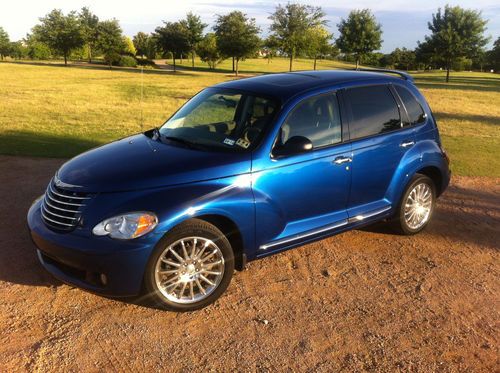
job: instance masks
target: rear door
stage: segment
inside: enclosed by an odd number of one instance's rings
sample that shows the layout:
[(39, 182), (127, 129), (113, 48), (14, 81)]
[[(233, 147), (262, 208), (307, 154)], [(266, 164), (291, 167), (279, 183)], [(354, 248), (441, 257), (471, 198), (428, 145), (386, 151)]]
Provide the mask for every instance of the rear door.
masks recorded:
[(397, 95), (390, 85), (373, 85), (346, 89), (345, 94), (349, 116), (349, 130), (352, 149), (352, 170), (351, 189), (347, 206), (347, 211), (350, 219), (359, 220), (387, 212), (395, 202), (390, 200), (391, 188), (395, 187), (391, 183), (403, 156), (415, 143), (413, 128), (404, 124), (408, 122), (406, 111), (402, 108)]

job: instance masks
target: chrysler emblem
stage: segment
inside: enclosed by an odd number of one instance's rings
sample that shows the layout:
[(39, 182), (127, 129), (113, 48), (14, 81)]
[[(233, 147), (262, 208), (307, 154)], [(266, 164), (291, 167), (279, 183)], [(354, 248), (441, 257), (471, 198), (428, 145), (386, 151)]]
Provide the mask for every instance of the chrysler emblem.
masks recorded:
[(81, 186), (79, 186), (71, 184), (66, 183), (60, 180), (58, 176), (56, 174), (54, 177), (54, 183), (56, 187), (65, 188), (81, 188)]

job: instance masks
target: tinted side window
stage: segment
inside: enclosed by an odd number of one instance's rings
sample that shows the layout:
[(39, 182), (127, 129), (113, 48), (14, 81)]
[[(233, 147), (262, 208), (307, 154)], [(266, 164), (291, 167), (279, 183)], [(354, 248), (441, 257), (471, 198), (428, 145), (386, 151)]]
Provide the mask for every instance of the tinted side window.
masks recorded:
[(394, 130), (401, 128), (401, 121), (398, 106), (388, 86), (371, 86), (369, 87), (363, 87), (348, 89), (347, 93), (349, 100), (353, 117), (353, 121), (350, 126), (350, 131), (351, 139), (361, 138)]
[(312, 143), (314, 148), (334, 144), (341, 141), (341, 123), (338, 102), (335, 94), (322, 95), (310, 98), (303, 101), (298, 104), (287, 118), (282, 128), (281, 137), (282, 145), (292, 137), (297, 136), (302, 136), (308, 138)]
[(409, 125), (413, 124), (422, 123), (425, 121), (425, 114), (421, 106), (413, 95), (406, 88), (399, 86), (394, 86), (401, 99), (407, 111), (409, 117), (410, 123), (404, 123), (405, 125)]

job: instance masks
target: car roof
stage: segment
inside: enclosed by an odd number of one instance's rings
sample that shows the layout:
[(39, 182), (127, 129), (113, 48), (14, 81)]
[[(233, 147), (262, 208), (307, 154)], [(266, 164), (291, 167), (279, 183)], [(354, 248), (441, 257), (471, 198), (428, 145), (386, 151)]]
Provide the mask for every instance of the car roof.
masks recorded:
[(311, 90), (352, 82), (378, 80), (384, 80), (388, 82), (398, 81), (401, 82), (401, 78), (388, 75), (381, 72), (374, 72), (350, 70), (319, 70), (315, 71), (302, 71), (283, 73), (269, 74), (229, 81), (218, 84), (215, 87), (221, 88), (242, 90), (265, 96), (271, 96), (280, 99), (282, 103), (297, 95)]

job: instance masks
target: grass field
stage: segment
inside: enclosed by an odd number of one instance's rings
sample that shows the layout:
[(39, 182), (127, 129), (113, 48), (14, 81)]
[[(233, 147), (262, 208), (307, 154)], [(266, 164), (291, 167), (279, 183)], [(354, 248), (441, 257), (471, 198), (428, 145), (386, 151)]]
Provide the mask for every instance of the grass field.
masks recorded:
[[(143, 76), (136, 70), (114, 70), (79, 67), (63, 67), (58, 65), (42, 66), (26, 64), (0, 63), (0, 153), (7, 154), (54, 157), (70, 157), (94, 146), (159, 125), (188, 98), (204, 87), (233, 78), (224, 70), (230, 68), (230, 61), (226, 61), (218, 72), (210, 72), (199, 65), (195, 71), (185, 70), (174, 73), (163, 71), (147, 71)], [(451, 83), (444, 84), (444, 72), (415, 73), (416, 82), (427, 98), (438, 120), (444, 144), (452, 158), (452, 170), (458, 175), (500, 176), (500, 76), (486, 73), (453, 73)], [(274, 59), (269, 65), (266, 60), (251, 59), (241, 63), (240, 70), (243, 74), (266, 72), (286, 71), (289, 62), (284, 59)], [(338, 68), (350, 66), (338, 62), (318, 61), (318, 68)], [(299, 60), (294, 63), (295, 69), (310, 69), (313, 61)], [(141, 104), (141, 81), (144, 86), (144, 96)], [(184, 61), (185, 66), (191, 61)]]

